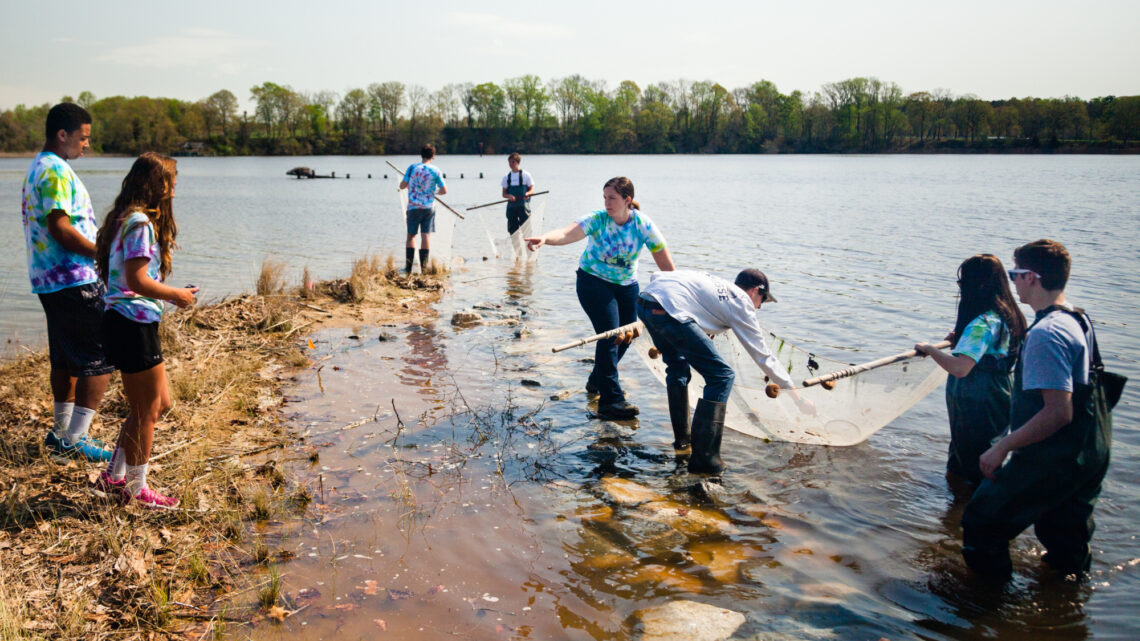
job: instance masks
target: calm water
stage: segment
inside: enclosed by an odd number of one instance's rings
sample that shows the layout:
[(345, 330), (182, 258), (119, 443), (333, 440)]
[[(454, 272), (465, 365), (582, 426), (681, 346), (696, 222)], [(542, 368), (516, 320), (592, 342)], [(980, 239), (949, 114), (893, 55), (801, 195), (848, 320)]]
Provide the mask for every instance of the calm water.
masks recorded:
[[(633, 353), (622, 365), (623, 380), (644, 414), (629, 425), (590, 421), (582, 394), (551, 402), (549, 395), (584, 383), (589, 350), (551, 356), (548, 346), (590, 330), (574, 296), (572, 273), (580, 247), (547, 248), (530, 271), (487, 260), (486, 227), (501, 234), (501, 211), (491, 207), (457, 227), (455, 253), (468, 259), (453, 275), (453, 292), (439, 305), (443, 322), (418, 325), (397, 342), (377, 342), (378, 329), (318, 334), (321, 380), (309, 373), (296, 386), (295, 423), (312, 434), (322, 462), (297, 470), (326, 488), (321, 519), (295, 530), (267, 533), (300, 556), (284, 568), (290, 589), (314, 602), (303, 617), (258, 635), (284, 638), (374, 634), (380, 620), (404, 638), (439, 638), (441, 630), (474, 638), (628, 638), (631, 612), (673, 598), (689, 598), (745, 612), (749, 620), (738, 636), (787, 634), (788, 638), (999, 638), (1014, 634), (1053, 639), (1140, 638), (1134, 606), (1140, 560), (1135, 382), (1115, 412), (1114, 459), (1097, 512), (1093, 579), (1069, 588), (1038, 572), (1040, 548), (1030, 535), (1016, 542), (1016, 580), (1005, 590), (990, 592), (965, 578), (957, 552), (957, 509), (942, 474), (948, 429), (940, 390), (860, 446), (830, 449), (725, 437), (729, 473), (724, 495), (703, 501), (689, 495), (672, 459), (663, 393)], [(601, 184), (614, 174), (631, 176), (644, 209), (662, 226), (678, 264), (732, 276), (741, 266), (761, 266), (781, 301), (760, 313), (773, 331), (840, 361), (866, 360), (944, 335), (953, 323), (955, 267), (970, 254), (990, 251), (1009, 263), (1014, 246), (1044, 236), (1065, 242), (1075, 259), (1069, 299), (1091, 311), (1108, 366), (1137, 380), (1140, 338), (1131, 326), (1137, 302), (1140, 159), (1104, 157), (527, 157), (523, 164), (551, 194), (545, 214), (548, 229), (601, 206)], [(284, 259), (297, 279), (306, 264), (318, 278), (343, 275), (353, 259), (369, 251), (399, 251), (402, 238), (391, 171), (377, 158), (182, 159), (176, 212), (181, 230), (174, 280), (200, 284), (208, 298), (249, 290), (266, 255)], [(40, 309), (28, 290), (18, 198), (27, 160), (0, 158), (0, 244), (0, 335), (24, 345), (42, 342)], [(699, 533), (670, 527), (614, 500), (604, 478), (625, 477), (688, 507), (720, 515), (730, 527)], [(502, 158), (441, 157), (453, 206), (468, 206), (498, 198)], [(106, 212), (130, 159), (80, 159), (77, 168), (100, 212)], [(445, 323), (453, 310), (483, 303), (522, 318), (532, 335), (516, 339), (514, 327), (497, 325), (459, 331)], [(297, 164), (353, 176), (351, 180), (296, 181), (283, 174)], [(374, 413), (380, 421), (343, 433), (324, 433)], [(394, 403), (407, 427), (392, 450)], [(500, 418), (504, 410), (531, 417), (523, 426)]]

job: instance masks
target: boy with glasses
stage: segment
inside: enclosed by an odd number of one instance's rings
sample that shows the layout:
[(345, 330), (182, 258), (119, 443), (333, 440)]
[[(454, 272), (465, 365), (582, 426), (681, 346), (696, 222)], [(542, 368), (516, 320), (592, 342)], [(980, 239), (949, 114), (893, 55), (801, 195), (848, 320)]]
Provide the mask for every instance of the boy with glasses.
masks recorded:
[(1065, 575), (1088, 571), (1091, 562), (1090, 541), (1094, 529), (1093, 508), (1108, 466), (1111, 435), (1111, 418), (1090, 382), (1091, 357), (1096, 345), (1089, 317), (1067, 303), (1064, 291), (1069, 275), (1071, 257), (1061, 244), (1050, 240), (1037, 240), (1014, 250), (1015, 269), (1007, 270), (1021, 302), (1033, 307), (1037, 317), (1027, 332), (1016, 369), (1011, 408), (1011, 431), (980, 456), (979, 465), (986, 478), (972, 497), (963, 514), (963, 556), (970, 567), (981, 574), (1006, 579), (1012, 569), (1008, 543), (1031, 525), (1047, 551), (1042, 560)]

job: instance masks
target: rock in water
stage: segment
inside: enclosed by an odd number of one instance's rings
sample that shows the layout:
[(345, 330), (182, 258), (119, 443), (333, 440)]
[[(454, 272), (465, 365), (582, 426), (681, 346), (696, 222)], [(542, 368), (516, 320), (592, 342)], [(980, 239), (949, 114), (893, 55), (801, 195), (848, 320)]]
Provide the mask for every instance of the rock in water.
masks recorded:
[(722, 641), (729, 638), (745, 621), (744, 615), (738, 612), (687, 600), (677, 600), (667, 604), (638, 611), (634, 614), (637, 625), (639, 641)]
[(652, 501), (665, 500), (664, 496), (653, 490), (634, 481), (616, 477), (608, 476), (601, 479), (599, 486), (613, 501), (622, 505), (630, 506)]
[(454, 313), (451, 320), (452, 325), (461, 326), (465, 326), (479, 324), (483, 322), (483, 317), (478, 313), (471, 311), (463, 310)]

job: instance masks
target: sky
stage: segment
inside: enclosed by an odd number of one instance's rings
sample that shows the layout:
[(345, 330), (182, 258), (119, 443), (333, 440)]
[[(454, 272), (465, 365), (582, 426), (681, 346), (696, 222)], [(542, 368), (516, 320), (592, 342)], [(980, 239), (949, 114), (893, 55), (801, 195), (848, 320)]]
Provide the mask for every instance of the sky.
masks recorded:
[(351, 89), (392, 80), (436, 90), (446, 84), (495, 82), (532, 73), (546, 82), (576, 73), (615, 88), (624, 79), (645, 87), (661, 81), (711, 80), (731, 90), (763, 79), (773, 82), (782, 93), (819, 91), (823, 84), (860, 76), (896, 83), (905, 92), (941, 90), (984, 98), (1140, 95), (1140, 1), (970, 0), (842, 0), (675, 2), (668, 0), (640, 0), (519, 2), (430, 0), (320, 2), (315, 0), (158, 2), (54, 0), (49, 14), (42, 3), (12, 2), (0, 10), (0, 109), (51, 102), (89, 90), (98, 98), (120, 95), (202, 99), (221, 89), (231, 90), (245, 108), (251, 108), (250, 87), (269, 81), (305, 92), (329, 90), (341, 95)]

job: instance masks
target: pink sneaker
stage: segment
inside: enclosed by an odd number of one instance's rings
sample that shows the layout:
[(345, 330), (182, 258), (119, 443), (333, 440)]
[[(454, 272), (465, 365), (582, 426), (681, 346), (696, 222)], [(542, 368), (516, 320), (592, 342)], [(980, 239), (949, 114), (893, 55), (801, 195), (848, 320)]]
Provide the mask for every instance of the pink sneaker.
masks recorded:
[(109, 496), (116, 495), (124, 489), (126, 483), (125, 478), (115, 481), (106, 471), (102, 471), (94, 484), (94, 489), (104, 493)]
[[(172, 509), (178, 507), (179, 501), (177, 498), (165, 496), (158, 493), (145, 485), (131, 499), (136, 502), (147, 508), (154, 509)], [(123, 495), (126, 500), (127, 495), (125, 491)], [(130, 502), (129, 498), (126, 502)]]

